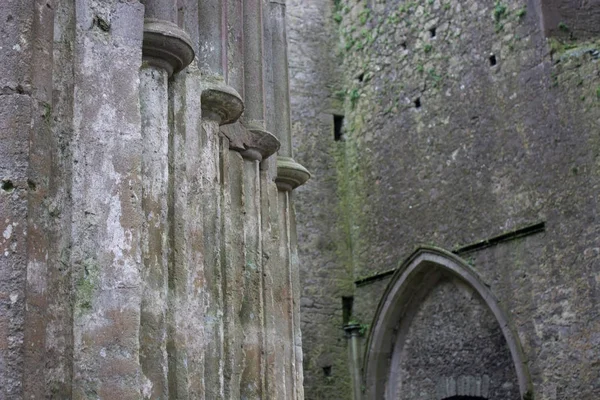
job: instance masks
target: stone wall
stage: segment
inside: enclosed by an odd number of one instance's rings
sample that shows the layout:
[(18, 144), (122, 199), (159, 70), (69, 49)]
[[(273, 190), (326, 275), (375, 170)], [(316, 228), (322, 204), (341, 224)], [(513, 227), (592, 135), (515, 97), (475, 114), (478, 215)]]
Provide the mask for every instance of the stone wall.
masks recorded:
[[(590, 398), (600, 397), (598, 354), (600, 319), (597, 311), (600, 255), (598, 248), (598, 191), (600, 184), (600, 143), (596, 132), (600, 116), (600, 45), (593, 30), (565, 22), (573, 31), (580, 29), (581, 34), (565, 35), (547, 29), (543, 7), (538, 2), (492, 1), (476, 2), (375, 0), (328, 2), (330, 19), (318, 25), (321, 32), (336, 28), (339, 35), (323, 35), (316, 55), (333, 48), (343, 72), (323, 66), (319, 74), (294, 77), (292, 84), (298, 154), (302, 162), (318, 152), (336, 168), (316, 171), (313, 183), (327, 180), (328, 186), (316, 206), (308, 185), (297, 206), (300, 221), (317, 212), (324, 213), (318, 225), (300, 229), (300, 252), (311, 253), (315, 243), (324, 242), (343, 255), (330, 274), (327, 251), (312, 257), (304, 289), (306, 306), (328, 294), (330, 302), (321, 307), (336, 310), (328, 324), (315, 308), (303, 307), (303, 320), (326, 324), (319, 329), (330, 334), (340, 327), (339, 309), (342, 296), (354, 296), (354, 320), (370, 325), (389, 274), (420, 245), (432, 245), (457, 252), (485, 282), (508, 314), (521, 342), (530, 372), (535, 399)], [(328, 100), (343, 96), (344, 140), (337, 142), (342, 151), (321, 142), (332, 134), (324, 127), (318, 131), (310, 126), (320, 120), (312, 98), (302, 92), (315, 75), (321, 87), (329, 87)], [(310, 43), (318, 34), (302, 28), (305, 23), (290, 18), (291, 32), (299, 31), (298, 43)], [(334, 282), (310, 280), (319, 275), (357, 281), (341, 293)], [(298, 52), (290, 62), (291, 68), (314, 56)], [(317, 393), (328, 385), (323, 382), (307, 385), (306, 393)], [(306, 355), (318, 349), (316, 342), (304, 342)], [(319, 373), (315, 365), (306, 364), (307, 376)], [(332, 364), (347, 362), (342, 351)], [(329, 73), (342, 80), (327, 81)]]
[(0, 123), (2, 139), (0, 145), (0, 232), (0, 398), (155, 399), (303, 399), (302, 362), (295, 221), (291, 191), (305, 182), (310, 174), (292, 158), (290, 130), (284, 6), (276, 1), (162, 1), (31, 0), (2, 2), (0, 6)]
[(298, 160), (312, 172), (313, 178), (296, 192), (299, 242), (304, 243), (300, 250), (302, 295), (301, 299), (304, 364), (305, 394), (308, 399), (325, 399), (348, 398), (351, 392), (347, 345), (342, 328), (343, 322), (342, 297), (353, 295), (351, 256), (344, 242), (340, 247), (340, 239), (344, 237), (344, 231), (333, 222), (340, 216), (337, 199), (339, 191), (336, 185), (336, 165), (343, 153), (343, 144), (334, 140), (334, 115), (343, 115), (343, 103), (333, 95), (341, 84), (336, 55), (337, 26), (332, 23), (331, 0), (287, 0), (289, 35), (291, 96), (294, 146)]

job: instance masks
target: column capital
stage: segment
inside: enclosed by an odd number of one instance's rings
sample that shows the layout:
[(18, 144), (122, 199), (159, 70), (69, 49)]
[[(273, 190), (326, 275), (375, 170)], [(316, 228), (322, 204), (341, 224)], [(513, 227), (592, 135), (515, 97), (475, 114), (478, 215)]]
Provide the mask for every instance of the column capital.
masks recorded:
[(356, 323), (350, 323), (343, 326), (343, 329), (348, 337), (362, 337), (364, 332), (364, 326), (360, 324)]
[(218, 121), (220, 125), (230, 124), (236, 122), (244, 111), (244, 104), (242, 99), (237, 91), (223, 82), (215, 80), (215, 82), (210, 82), (206, 83), (201, 95), (202, 113), (204, 118), (206, 118)]
[(169, 21), (147, 18), (144, 21), (144, 30), (142, 51), (143, 57), (143, 61), (150, 65), (165, 69), (170, 76), (175, 72), (179, 72), (189, 65), (194, 60), (194, 52), (191, 41), (187, 33), (181, 29), (175, 24)]
[(229, 140), (231, 149), (239, 152), (244, 158), (257, 161), (261, 161), (276, 153), (280, 147), (280, 142), (274, 135), (260, 127), (254, 126), (245, 126), (240, 123), (222, 126), (221, 131)]
[(307, 169), (290, 157), (286, 157), (278, 156), (277, 161), (277, 176), (275, 181), (279, 190), (286, 191), (290, 191), (304, 184), (311, 176), (310, 172)]

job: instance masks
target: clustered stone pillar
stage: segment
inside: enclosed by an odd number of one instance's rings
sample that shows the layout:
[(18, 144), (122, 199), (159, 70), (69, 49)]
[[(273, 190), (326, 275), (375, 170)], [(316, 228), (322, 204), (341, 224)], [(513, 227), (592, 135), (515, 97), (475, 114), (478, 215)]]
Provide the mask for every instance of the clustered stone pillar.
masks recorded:
[[(275, 156), (281, 143), (268, 129), (289, 141), (289, 110), (272, 105), (279, 87), (274, 82), (273, 66), (285, 60), (285, 45), (275, 53), (271, 26), (283, 28), (284, 6), (263, 0), (149, 0), (141, 1), (35, 0), (0, 4), (0, 19), (7, 22), (7, 37), (0, 39), (1, 105), (0, 212), (2, 257), (0, 266), (0, 397), (137, 399), (302, 398), (297, 299), (294, 224), (289, 191), (304, 181), (281, 186)], [(278, 79), (285, 79), (285, 66), (278, 66)], [(280, 22), (272, 21), (275, 9)], [(278, 100), (289, 101), (280, 92)]]
[(169, 267), (168, 248), (170, 243), (169, 236), (168, 204), (170, 179), (168, 161), (169, 137), (168, 110), (168, 79), (174, 72), (178, 72), (187, 66), (195, 56), (188, 35), (176, 25), (177, 17), (175, 0), (145, 0), (143, 59), (140, 75), (140, 106), (142, 122), (143, 153), (142, 160), (142, 206), (144, 217), (142, 232), (143, 290), (141, 306), (140, 339), (140, 364), (149, 389), (144, 394), (147, 398), (160, 399), (168, 397), (167, 321), (168, 305), (168, 283)]
[(295, 219), (291, 198), (291, 191), (305, 183), (310, 177), (310, 173), (301, 165), (294, 161), (292, 149), (289, 92), (287, 42), (285, 16), (285, 0), (271, 0), (269, 26), (271, 41), (271, 57), (277, 61), (272, 64), (274, 122), (276, 134), (282, 144), (277, 159), (277, 174), (275, 179), (279, 192), (280, 219), (285, 222), (285, 243), (280, 244), (287, 249), (285, 257), (288, 276), (287, 283), (289, 294), (287, 310), (291, 317), (289, 321), (290, 339), (291, 348), (289, 356), (292, 360), (290, 375), (294, 377), (292, 381), (292, 398), (303, 398), (302, 381), (302, 364), (300, 310), (300, 288), (295, 286), (299, 281), (299, 273)]

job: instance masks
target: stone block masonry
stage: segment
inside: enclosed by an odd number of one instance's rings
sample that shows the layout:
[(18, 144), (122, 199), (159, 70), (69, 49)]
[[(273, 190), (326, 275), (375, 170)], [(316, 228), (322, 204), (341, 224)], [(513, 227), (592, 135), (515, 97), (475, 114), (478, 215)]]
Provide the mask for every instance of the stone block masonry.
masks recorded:
[(292, 192), (311, 176), (294, 158), (291, 151), (284, 6), (280, 2), (212, 0), (171, 1), (27, 0), (0, 3), (0, 151), (0, 247), (0, 399), (261, 399), (303, 399), (298, 265)]
[[(448, 398), (478, 394), (489, 399), (600, 399), (600, 376), (599, 252), (598, 193), (600, 186), (600, 83), (599, 2), (549, 1), (358, 0), (314, 1), (288, 1), (293, 145), (297, 159), (312, 170), (314, 178), (296, 193), (299, 227), (299, 252), (306, 261), (301, 268), (306, 397), (311, 399)], [(354, 351), (356, 336), (345, 335), (342, 327), (347, 324), (365, 327), (359, 358)], [(352, 309), (344, 309), (344, 299), (352, 298)], [(421, 264), (412, 264), (413, 260), (432, 256)]]

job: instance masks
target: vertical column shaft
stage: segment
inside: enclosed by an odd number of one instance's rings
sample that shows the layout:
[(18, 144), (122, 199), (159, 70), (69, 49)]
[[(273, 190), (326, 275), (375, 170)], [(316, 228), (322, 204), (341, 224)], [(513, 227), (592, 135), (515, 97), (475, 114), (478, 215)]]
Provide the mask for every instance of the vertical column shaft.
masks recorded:
[[(151, 399), (166, 399), (169, 395), (167, 344), (168, 276), (168, 260), (169, 230), (167, 217), (168, 211), (167, 203), (169, 186), (168, 155), (169, 142), (168, 109), (168, 78), (171, 73), (161, 57), (152, 58), (147, 56), (149, 52), (146, 45), (144, 55), (148, 62), (140, 71), (140, 99), (142, 122), (143, 151), (142, 166), (142, 204), (144, 219), (142, 234), (143, 290), (141, 305), (140, 350), (140, 362), (145, 379), (150, 383), (143, 397)], [(177, 0), (145, 0), (145, 19), (170, 22), (177, 22)]]
[(200, 68), (210, 70), (212, 73), (223, 76), (225, 68), (225, 61), (224, 57), (225, 51), (224, 47), (226, 39), (223, 22), (226, 9), (226, 5), (224, 5), (224, 0), (200, 0), (198, 4), (199, 43), (199, 47), (198, 60)]
[(344, 326), (348, 342), (348, 350), (353, 384), (354, 400), (361, 400), (363, 395), (362, 393), (361, 354), (361, 337), (362, 337), (360, 324), (352, 324)]
[(46, 376), (46, 335), (48, 298), (48, 272), (49, 254), (51, 250), (50, 228), (53, 219), (44, 205), (53, 193), (52, 177), (53, 137), (51, 130), (52, 116), (52, 68), (54, 21), (54, 10), (46, 5), (46, 1), (36, 0), (33, 27), (33, 34), (36, 44), (32, 56), (32, 93), (34, 101), (32, 124), (29, 140), (29, 165), (27, 185), (29, 189), (27, 219), (27, 276), (24, 338), (25, 360), (23, 380), (24, 398), (44, 398), (46, 390), (45, 379), (39, 379)]
[(263, 320), (264, 316), (263, 309), (263, 281), (261, 216), (260, 199), (261, 191), (260, 184), (259, 161), (244, 159), (243, 165), (244, 211), (244, 228), (245, 258), (243, 267), (244, 283), (242, 314), (244, 367), (240, 389), (240, 398), (262, 398), (264, 391), (263, 333), (264, 325)]
[(246, 124), (257, 126), (264, 129), (264, 121), (265, 117), (264, 104), (263, 64), (263, 43), (262, 20), (262, 0), (244, 0), (243, 12), (244, 42), (244, 99), (246, 106), (244, 117)]
[(143, 152), (142, 165), (142, 205), (144, 216), (144, 222), (142, 231), (143, 291), (141, 306), (140, 349), (140, 362), (144, 375), (152, 385), (150, 393), (145, 393), (146, 398), (157, 399), (164, 399), (168, 397), (166, 337), (167, 290), (168, 268), (168, 230), (167, 210), (168, 188), (168, 138), (169, 134), (168, 119), (168, 74), (166, 70), (151, 66), (140, 69), (140, 103), (142, 122)]
[(285, 18), (285, 4), (277, 1), (270, 1), (271, 13), (271, 17), (269, 22), (271, 30), (272, 46), (272, 56), (274, 61), (272, 67), (274, 94), (274, 113), (275, 117), (274, 126), (274, 133), (281, 142), (280, 156), (292, 157), (290, 108), (287, 46), (287, 42)]
[(23, 323), (25, 303), (24, 296), (27, 260), (26, 244), (27, 226), (27, 176), (29, 165), (29, 150), (28, 145), (34, 102), (31, 96), (32, 78), (30, 69), (34, 42), (31, 28), (34, 19), (35, 0), (14, 2), (0, 2), (0, 9), (3, 34), (0, 38), (0, 87), (3, 94), (0, 98), (0, 191), (0, 367), (0, 398), (21, 398), (23, 392), (21, 382), (23, 370)]
[(73, 144), (74, 82), (75, 57), (74, 46), (76, 35), (76, 2), (69, 0), (55, 0), (53, 4), (55, 24), (62, 29), (54, 31), (52, 80), (53, 96), (51, 111), (45, 121), (51, 128), (52, 167), (47, 173), (51, 175), (49, 183), (49, 198), (46, 204), (56, 204), (47, 208), (52, 219), (48, 241), (51, 245), (48, 259), (46, 325), (45, 361), (44, 366), (46, 374), (45, 379), (32, 375), (31, 379), (35, 379), (45, 387), (45, 398), (72, 398), (73, 358), (73, 338), (72, 275), (75, 271), (71, 266), (71, 252), (73, 248), (72, 227), (72, 196), (71, 192), (74, 165), (72, 155)]
[(150, 19), (154, 19), (172, 22), (175, 23), (177, 22), (177, 0), (144, 0), (140, 1), (145, 5), (145, 10), (144, 17)]
[[(141, 189), (142, 138), (140, 126), (138, 72), (141, 65), (141, 45), (143, 33), (143, 8), (139, 3), (106, 0), (101, 11), (88, 2), (77, 0), (77, 34), (75, 49), (77, 62), (74, 70), (73, 177), (72, 182), (73, 216), (72, 232), (73, 242), (72, 256), (74, 305), (73, 330), (74, 343), (73, 378), (73, 398), (87, 398), (93, 393), (100, 398), (139, 399), (141, 391), (141, 371), (139, 367), (139, 338), (141, 295), (141, 261), (140, 234), (143, 216), (140, 201), (142, 196)], [(94, 17), (104, 20), (105, 30), (94, 24)]]
[(226, 56), (227, 62), (226, 83), (235, 89), (241, 96), (244, 100), (245, 93), (244, 80), (245, 73), (244, 52), (244, 32), (243, 28), (244, 14), (244, 10), (243, 1), (237, 0), (223, 0), (227, 2), (226, 15), (226, 29), (227, 35)]
[[(143, 151), (142, 174), (142, 206), (144, 214), (144, 223), (142, 232), (143, 272), (143, 291), (141, 307), (140, 362), (144, 376), (149, 385), (145, 386), (144, 397), (154, 399), (187, 398), (187, 373), (181, 371), (182, 361), (181, 354), (185, 354), (185, 340), (179, 341), (180, 334), (177, 320), (169, 319), (168, 314), (178, 314), (178, 309), (168, 302), (174, 296), (178, 301), (185, 302), (186, 296), (178, 296), (181, 286), (177, 286), (173, 296), (168, 293), (174, 274), (186, 272), (185, 270), (170, 268), (169, 247), (172, 243), (172, 231), (169, 225), (169, 195), (173, 189), (169, 167), (170, 130), (169, 121), (169, 76), (187, 66), (194, 57), (193, 47), (187, 34), (177, 27), (177, 0), (146, 0), (143, 49), (144, 64), (140, 74), (140, 97), (142, 120)], [(182, 210), (187, 211), (185, 201)]]

